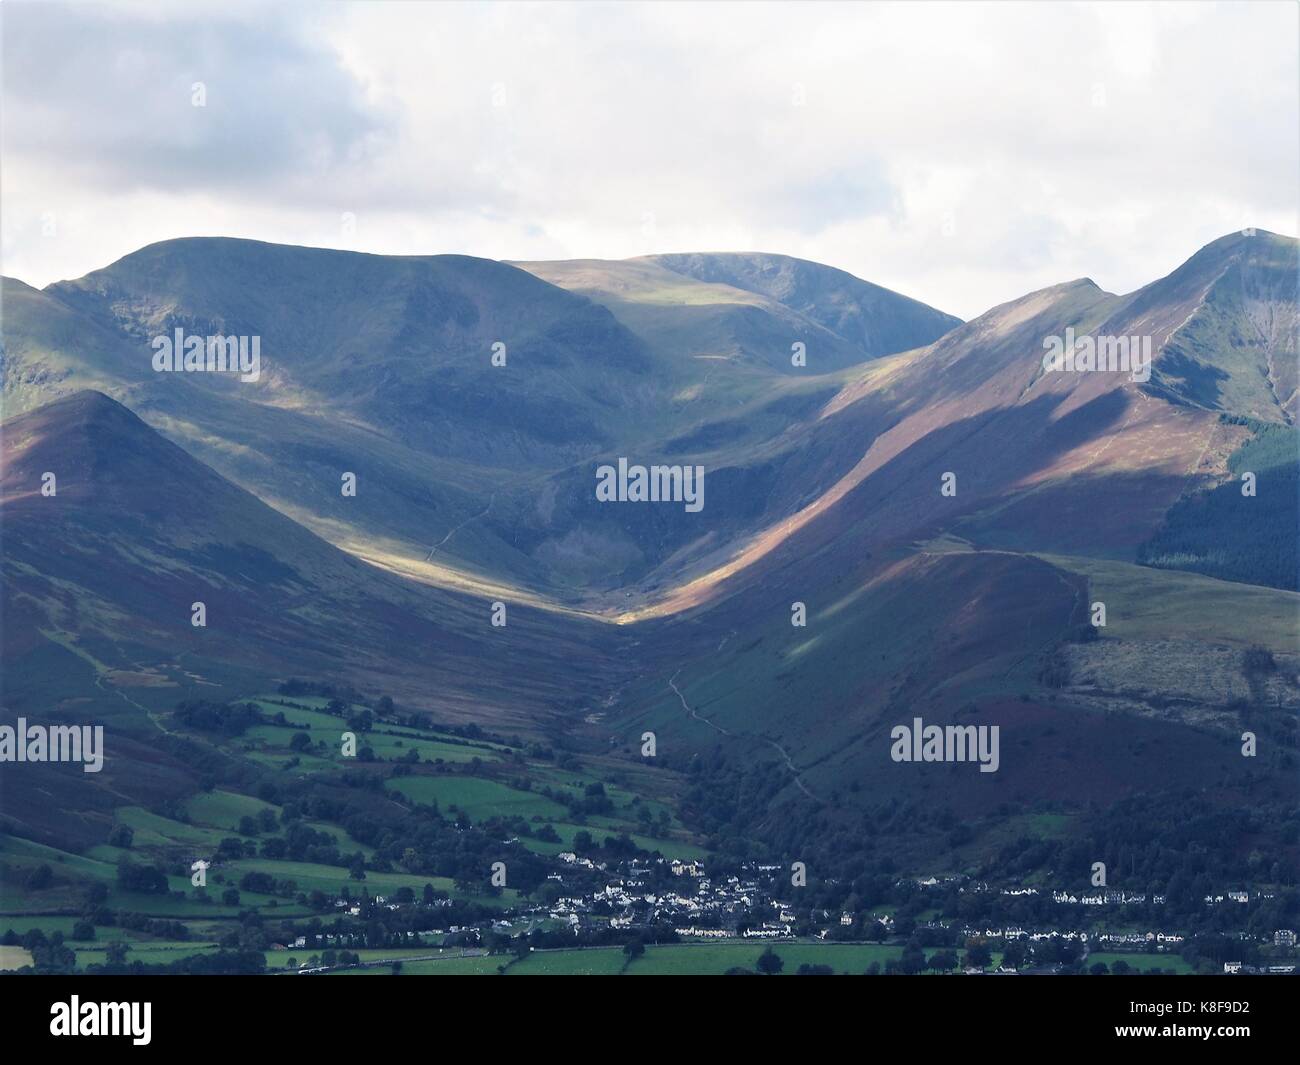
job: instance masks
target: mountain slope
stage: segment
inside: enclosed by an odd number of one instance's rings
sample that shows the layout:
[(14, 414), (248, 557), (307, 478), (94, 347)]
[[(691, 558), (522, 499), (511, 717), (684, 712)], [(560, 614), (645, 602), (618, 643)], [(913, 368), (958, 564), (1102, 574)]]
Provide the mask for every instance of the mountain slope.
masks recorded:
[[(859, 809), (892, 794), (967, 810), (1052, 800), (1081, 803), (1106, 795), (1214, 780), (1232, 789), (1225, 803), (1246, 802), (1253, 765), (1228, 750), (1244, 706), (1264, 697), (1283, 717), (1300, 709), (1300, 595), (1137, 568), (1131, 563), (1177, 502), (1225, 481), (1230, 457), (1251, 431), (1244, 425), (1120, 372), (1044, 373), (1044, 338), (1117, 333), (1152, 336), (1156, 370), (1178, 359), (1182, 331), (1213, 310), (1210, 284), (1187, 284), (1183, 274), (1121, 297), (1084, 280), (1060, 285), (995, 308), (922, 350), (880, 360), (821, 409), (822, 422), (856, 419), (863, 456), (837, 483), (784, 518), (697, 561), (682, 584), (638, 599), (630, 615), (664, 658), (626, 693), (613, 718), (632, 737), (649, 727), (702, 755), (722, 745), (772, 769), (786, 804), (815, 796), (832, 807)], [(957, 767), (904, 773), (888, 759), (889, 729), (916, 716), (942, 724), (998, 724), (1011, 751), (995, 783)], [(1272, 786), (1287, 795), (1285, 723), (1270, 716)], [(1279, 666), (1264, 695), (1242, 657), (1252, 642), (1270, 650)], [(1243, 246), (1228, 242), (1229, 270), (1272, 258), (1271, 237)], [(1240, 522), (1254, 517), (1251, 500), (1230, 484), (1224, 491)], [(1108, 629), (1094, 630), (1087, 620), (1095, 602), (1109, 606)], [(1108, 741), (1107, 713), (1125, 716), (1121, 744)], [(806, 629), (790, 625), (796, 602), (808, 612)], [(1157, 623), (1133, 587), (1161, 606)], [(953, 494), (943, 493), (944, 474), (954, 475)]]
[[(298, 674), (378, 687), (441, 714), (535, 728), (583, 690), (583, 679), (555, 677), (550, 662), (577, 652), (598, 663), (602, 644), (599, 628), (575, 618), (561, 632), (545, 616), (513, 603), (504, 629), (491, 626), (489, 603), (410, 585), (339, 551), (198, 462), (107, 396), (85, 391), (8, 421), (4, 428), (4, 475), (0, 514), (4, 529), (6, 707), (13, 712), (35, 712), (100, 691), (138, 689), (132, 699), (175, 698), (187, 690), (215, 690)], [(206, 627), (192, 626), (192, 603), (206, 608)], [(46, 471), (57, 476), (55, 495), (40, 493)], [(500, 670), (484, 670), (485, 661), (499, 662)]]
[[(762, 359), (737, 362), (714, 353), (699, 358), (644, 340), (604, 308), (511, 266), (458, 256), (388, 257), (197, 237), (150, 246), (86, 277), (37, 292), (18, 282), (6, 283), (4, 328), (6, 407), (12, 414), (85, 386), (107, 391), (232, 480), (348, 552), (438, 586), (572, 604), (591, 586), (616, 587), (660, 569), (699, 537), (699, 523), (648, 527), (634, 510), (586, 512), (595, 466), (621, 456), (678, 462), (731, 450), (714, 508), (724, 518), (708, 535), (725, 540), (755, 518), (750, 505), (722, 514), (729, 479), (757, 500), (771, 494), (781, 475), (767, 456), (751, 471), (747, 453), (788, 450), (787, 429), (810, 415), (841, 383), (833, 378), (772, 373), (764, 358), (789, 367), (791, 337), (810, 337), (811, 365), (860, 363), (865, 353), (772, 300), (717, 285), (752, 318), (742, 332), (750, 346), (768, 344)], [(233, 334), (259, 337), (263, 366), (256, 382), (226, 374), (153, 372), (151, 340), (180, 328), (188, 335)], [(799, 493), (813, 493), (843, 472), (846, 455)], [(640, 268), (693, 290), (710, 287), (644, 263)], [(338, 485), (348, 471), (358, 476), (357, 496), (344, 499)], [(504, 345), (505, 366), (490, 362), (496, 345)], [(697, 322), (686, 330), (709, 349)], [(673, 313), (676, 295), (657, 310)]]
[(871, 358), (927, 345), (962, 322), (958, 318), (834, 268), (787, 256), (756, 253), (694, 253), (650, 256), (646, 259), (674, 272), (706, 283), (721, 284), (766, 297), (851, 342)]
[[(797, 376), (841, 370), (880, 356), (923, 346), (959, 324), (961, 320), (827, 266), (781, 256), (749, 254), (656, 255), (625, 260), (578, 260), (516, 264), (558, 286), (583, 295), (608, 308), (624, 325), (677, 366), (690, 359), (717, 361), (716, 372), (731, 375), (750, 368)], [(806, 364), (792, 365), (792, 344), (804, 344)]]
[[(1200, 404), (1171, 391), (1166, 382), (1186, 365), (1184, 336), (1225, 313), (1215, 302), (1215, 280), (1242, 271), (1254, 277), (1255, 291), (1285, 292), (1285, 271), (1278, 268), (1280, 247), (1294, 255), (1296, 241), (1263, 234), (1215, 242), (1173, 275), (1127, 296), (1112, 295), (1086, 280), (1054, 286), (986, 312), (921, 350), (881, 361), (844, 387), (819, 415), (828, 422), (873, 410), (879, 435), (858, 435), (864, 454), (835, 484), (798, 510), (701, 559), (680, 585), (642, 609), (660, 615), (708, 602), (751, 581), (767, 579), (788, 558), (841, 550), (850, 535), (880, 546), (949, 528), (983, 546), (1079, 553), (1131, 560), (1180, 496), (1219, 484), (1227, 474), (1227, 457), (1249, 434), (1243, 426), (1219, 419), (1224, 403)], [(1154, 357), (1151, 382), (1135, 381), (1127, 372), (1043, 372), (1044, 340), (1079, 335), (1149, 336)], [(1241, 416), (1263, 404), (1268, 391), (1265, 352), (1286, 350), (1288, 304), (1280, 298), (1269, 306), (1277, 341), (1273, 347), (1247, 348), (1249, 361), (1237, 349), (1218, 347), (1207, 353), (1226, 382), (1223, 398), (1239, 397), (1245, 409), (1225, 408)], [(956, 495), (940, 495), (943, 473), (956, 475)], [(1283, 393), (1288, 371), (1274, 370)], [(1274, 418), (1287, 416), (1274, 404)]]
[(1162, 343), (1150, 391), (1184, 403), (1263, 420), (1294, 424), (1297, 413), (1297, 377), (1300, 372), (1300, 251), (1295, 240), (1262, 231), (1232, 235), (1209, 244), (1174, 273), (1136, 293), (1124, 310), (1127, 328), (1145, 329), (1149, 314), (1174, 304), (1189, 311)]

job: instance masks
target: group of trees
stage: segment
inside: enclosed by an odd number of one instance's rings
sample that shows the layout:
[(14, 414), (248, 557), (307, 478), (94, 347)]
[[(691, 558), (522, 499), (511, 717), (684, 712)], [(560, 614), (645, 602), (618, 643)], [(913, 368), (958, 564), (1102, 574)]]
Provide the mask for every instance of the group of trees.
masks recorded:
[[(1300, 897), (1293, 863), (1283, 859), (1300, 839), (1300, 811), (1262, 790), (1250, 805), (1231, 805), (1200, 789), (1158, 790), (1072, 811), (1066, 833), (1017, 836), (970, 869), (973, 878), (994, 884), (1039, 883), (1038, 895), (1005, 896), (996, 891), (960, 891), (961, 883), (923, 890), (910, 882), (894, 856), (902, 843), (911, 854), (928, 845), (938, 866), (961, 830), (964, 843), (1012, 818), (1054, 810), (1009, 803), (972, 826), (943, 805), (890, 799), (850, 807), (788, 799), (780, 767), (717, 750), (696, 757), (687, 768), (690, 783), (680, 810), (684, 822), (707, 835), (712, 851), (711, 872), (737, 872), (742, 862), (771, 864), (780, 871), (771, 884), (776, 897), (787, 898), (790, 862), (805, 862), (809, 883), (797, 893), (799, 909), (862, 914), (887, 903), (895, 908), (895, 936), (909, 937), (913, 920), (924, 910), (939, 909), (944, 919), (991, 926), (1086, 927), (1100, 909), (1056, 904), (1050, 895), (1053, 887), (1087, 893), (1092, 863), (1105, 862), (1112, 886), (1147, 896), (1147, 903), (1124, 907), (1125, 919), (1168, 930), (1208, 934), (1236, 929), (1264, 932), (1300, 924)], [(1204, 896), (1254, 884), (1270, 884), (1273, 896), (1244, 907), (1207, 907)], [(860, 919), (846, 933), (834, 928), (832, 936), (869, 937), (869, 923)], [(1252, 669), (1268, 668), (1264, 655), (1248, 656)]]
[(229, 737), (241, 736), (248, 728), (262, 722), (263, 716), (256, 704), (248, 702), (223, 703), (202, 699), (178, 702), (173, 714), (180, 724), (198, 731), (216, 733)]
[[(1170, 510), (1160, 531), (1138, 550), (1138, 562), (1152, 567), (1188, 570), (1224, 579), (1300, 591), (1300, 550), (1295, 533), (1300, 524), (1300, 436), (1293, 427), (1259, 423), (1240, 417), (1224, 416), (1221, 420), (1250, 424), (1257, 432), (1228, 459), (1232, 481), (1181, 499)], [(1255, 495), (1243, 496), (1241, 476), (1248, 472), (1255, 475)]]

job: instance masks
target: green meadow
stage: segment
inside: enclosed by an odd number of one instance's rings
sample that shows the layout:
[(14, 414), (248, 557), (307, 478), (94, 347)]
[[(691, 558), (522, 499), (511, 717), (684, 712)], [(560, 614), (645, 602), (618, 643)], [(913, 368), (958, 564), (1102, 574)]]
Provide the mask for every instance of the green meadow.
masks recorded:
[[(509, 955), (403, 962), (400, 975), (495, 975), (504, 966), (506, 975), (721, 975), (734, 968), (755, 971), (756, 962), (770, 944), (783, 963), (782, 975), (795, 975), (801, 965), (829, 966), (837, 974), (865, 974), (874, 963), (882, 970), (887, 961), (901, 957), (902, 946), (852, 943), (726, 941), (649, 945), (642, 956), (631, 961), (620, 947), (533, 951), (518, 960)], [(375, 975), (389, 975), (389, 966), (342, 972)], [(304, 961), (301, 951), (296, 953), (300, 962)]]
[(517, 816), (527, 818), (561, 819), (567, 816), (567, 809), (542, 795), (513, 788), (493, 780), (474, 777), (449, 776), (410, 776), (391, 779), (387, 786), (409, 799), (424, 804), (436, 804), (443, 813), (462, 811), (475, 823), (495, 816)]

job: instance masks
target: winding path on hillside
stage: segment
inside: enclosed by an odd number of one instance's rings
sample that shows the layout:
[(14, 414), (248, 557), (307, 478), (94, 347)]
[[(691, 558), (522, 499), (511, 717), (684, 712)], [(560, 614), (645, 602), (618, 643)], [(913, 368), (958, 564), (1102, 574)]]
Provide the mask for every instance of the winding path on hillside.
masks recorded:
[[(751, 738), (756, 738), (772, 747), (778, 752), (787, 768), (790, 772), (797, 787), (812, 801), (820, 801), (803, 782), (800, 773), (787, 752), (779, 743), (766, 737), (759, 736)], [(669, 685), (690, 717), (705, 724), (724, 736), (733, 736), (728, 730), (697, 713), (689, 704), (675, 682), (681, 671), (680, 668), (669, 680)]]
[(472, 522), (486, 516), (491, 510), (495, 500), (495, 491), (490, 494), (489, 502), (483, 510), (469, 517), (454, 527), (436, 544), (432, 547), (425, 561), (430, 562), (438, 550), (444, 546), (457, 532)]

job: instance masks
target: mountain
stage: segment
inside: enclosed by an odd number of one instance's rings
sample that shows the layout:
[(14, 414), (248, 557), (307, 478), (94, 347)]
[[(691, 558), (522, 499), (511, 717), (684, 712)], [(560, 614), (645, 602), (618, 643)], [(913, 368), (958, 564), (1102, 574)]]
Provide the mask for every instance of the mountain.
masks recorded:
[(1260, 231), (1229, 235), (1208, 245), (1168, 277), (1135, 293), (1123, 309), (1130, 328), (1144, 328), (1149, 316), (1162, 307), (1184, 307), (1189, 314), (1167, 333), (1155, 371), (1152, 392), (1178, 402), (1293, 426), (1297, 415), (1297, 376), (1300, 365), (1300, 295), (1297, 290), (1300, 267), (1295, 240)]
[[(623, 734), (671, 730), (697, 751), (742, 748), (777, 777), (765, 785), (790, 805), (815, 794), (835, 810), (859, 809), (889, 794), (920, 802), (936, 780), (888, 760), (890, 729), (916, 715), (939, 724), (996, 724), (1018, 746), (992, 782), (954, 766), (927, 801), (971, 811), (1060, 800), (1083, 804), (1100, 793), (1147, 795), (1210, 779), (1224, 784), (1223, 805), (1246, 808), (1255, 766), (1225, 748), (1244, 708), (1263, 697), (1286, 714), (1300, 710), (1300, 595), (1295, 584), (1276, 589), (1140, 568), (1134, 561), (1177, 504), (1217, 491), (1235, 536), (1295, 547), (1295, 480), (1274, 482), (1284, 497), (1259, 508), (1226, 480), (1252, 434), (1248, 420), (1263, 413), (1289, 437), (1293, 471), (1297, 441), (1285, 400), (1269, 408), (1261, 382), (1287, 380), (1276, 354), (1294, 343), (1294, 302), (1287, 304), (1284, 238), (1262, 234), (1217, 242), (1175, 274), (1129, 295), (1109, 295), (1087, 279), (1059, 285), (995, 308), (921, 350), (875, 362), (820, 410), (821, 422), (854, 426), (862, 456), (832, 487), (776, 521), (700, 560), (676, 586), (637, 601), (645, 642), (667, 648), (661, 666), (624, 694)], [(1189, 337), (1226, 314), (1220, 286), (1231, 276), (1252, 277), (1257, 320), (1270, 322), (1270, 341), (1240, 345), (1219, 359), (1222, 386), (1214, 397), (1172, 394), (1168, 382), (1184, 363)], [(1124, 373), (1044, 373), (1044, 341), (1067, 333), (1151, 336), (1154, 373), (1145, 384)], [(1251, 646), (1267, 648), (1277, 668), (1262, 689), (1246, 658)], [(1263, 726), (1289, 751), (1282, 718)], [(1118, 746), (1105, 738), (1116, 713), (1124, 719)], [(1098, 602), (1109, 609), (1105, 629), (1089, 624)], [(806, 628), (790, 625), (795, 602), (807, 610)], [(954, 494), (942, 493), (945, 474), (954, 475)], [(791, 823), (788, 808), (769, 827)], [(1235, 335), (1249, 335), (1240, 314)]]
[(872, 358), (927, 345), (962, 323), (955, 317), (834, 268), (788, 256), (752, 253), (651, 255), (647, 260), (681, 275), (706, 283), (719, 284), (765, 297), (850, 341)]
[[(595, 465), (624, 456), (675, 461), (727, 444), (738, 451), (789, 451), (783, 438), (793, 416), (810, 413), (836, 389), (820, 373), (797, 378), (788, 373), (791, 338), (809, 338), (814, 368), (833, 350), (837, 366), (861, 363), (868, 353), (774, 302), (728, 288), (758, 316), (746, 335), (764, 346), (763, 358), (736, 360), (666, 350), (628, 328), (607, 308), (509, 265), (459, 256), (389, 257), (196, 237), (152, 245), (82, 279), (35, 291), (15, 280), (4, 283), (5, 401), (12, 413), (84, 386), (108, 392), (229, 478), (338, 546), (360, 557), (442, 586), (573, 605), (591, 593), (648, 574), (699, 538), (697, 521), (647, 529), (622, 513), (589, 512), (571, 485), (593, 479)], [(154, 373), (152, 338), (186, 334), (258, 336), (263, 364), (256, 382), (230, 374)], [(715, 475), (720, 500), (739, 491), (762, 500), (777, 478), (773, 466)], [(358, 495), (346, 500), (326, 487), (348, 471), (358, 475)], [(708, 288), (678, 274), (659, 270), (681, 288)], [(677, 312), (675, 296), (656, 310), (667, 318)], [(732, 528), (752, 518), (750, 502)], [(492, 365), (499, 345), (506, 364)]]
[[(1179, 498), (1222, 482), (1227, 456), (1249, 436), (1242, 417), (1290, 423), (1288, 382), (1295, 366), (1296, 304), (1286, 298), (1297, 242), (1262, 232), (1253, 237), (1230, 237), (1211, 245), (1173, 275), (1126, 296), (1108, 294), (1086, 278), (1029, 294), (961, 325), (924, 349), (877, 361), (848, 381), (818, 414), (821, 422), (853, 423), (862, 457), (833, 484), (792, 514), (755, 530), (742, 547), (718, 551), (651, 610), (668, 614), (769, 575), (777, 552), (804, 558), (850, 543), (850, 533), (877, 545), (951, 528), (980, 546), (1074, 552), (1131, 561)], [(1225, 315), (1220, 295), (1224, 277), (1252, 276), (1254, 291), (1273, 293), (1272, 301), (1250, 305), (1274, 339), (1231, 350), (1219, 359), (1220, 399), (1202, 404), (1173, 391), (1169, 382), (1186, 369), (1189, 340)], [(1136, 382), (1128, 372), (1045, 373), (1044, 340), (1068, 334), (1151, 338), (1151, 381)], [(956, 474), (957, 493), (949, 499), (938, 492), (940, 475)], [(1237, 336), (1249, 331), (1243, 303), (1236, 321)], [(1286, 396), (1270, 407), (1265, 396)]]
[[(418, 697), (449, 719), (491, 719), (534, 727), (573, 700), (583, 681), (555, 676), (547, 663), (579, 652), (593, 663), (602, 656), (601, 628), (576, 617), (557, 630), (546, 615), (512, 603), (506, 627), (492, 627), (489, 603), (410, 584), (348, 555), (228, 481), (153, 430), (126, 408), (98, 392), (80, 392), (5, 422), (1, 512), (4, 531), (6, 710), (33, 713), (83, 702), (98, 690), (126, 701), (232, 690), (300, 674), (379, 686), (396, 697)], [(505, 667), (494, 680), (483, 675), (480, 664), (490, 658)], [(192, 604), (204, 603), (206, 625), (192, 625)], [(54, 475), (54, 493), (41, 492), (47, 472)]]
[(706, 255), (661, 255), (622, 260), (581, 260), (517, 263), (520, 267), (560, 287), (588, 297), (611, 311), (621, 322), (669, 361), (710, 360), (725, 374), (752, 367), (788, 375), (806, 375), (807, 369), (791, 365), (792, 343), (804, 344), (808, 368), (819, 374), (855, 366), (870, 359), (926, 345), (961, 323), (957, 318), (830, 267), (777, 255), (719, 253)]
[[(665, 762), (694, 774), (689, 813), (719, 840), (759, 839), (782, 854), (805, 839), (851, 841), (874, 824), (901, 861), (978, 865), (1015, 826), (1058, 807), (1077, 831), (1093, 831), (1118, 801), (1146, 802), (1164, 818), (1188, 789), (1238, 813), (1292, 798), (1290, 716), (1300, 709), (1300, 592), (1292, 586), (1295, 508), (1286, 498), (1287, 443), (1295, 444), (1295, 240), (1261, 232), (1216, 240), (1167, 277), (1122, 295), (1082, 278), (1028, 294), (964, 323), (829, 268), (773, 255), (696, 255), (509, 265), (453, 256), (397, 258), (209, 239), (156, 244), (86, 278), (39, 290), (5, 281), (4, 356), (5, 420), (5, 576), (8, 709), (99, 705), (107, 694), (153, 709), (204, 683), (232, 693), (294, 675), (333, 678), (426, 712), (619, 752), (634, 766), (643, 734), (654, 732)], [(1004, 747), (999, 771), (897, 764), (889, 756), (891, 730), (918, 717), (932, 724), (998, 726)], [(154, 373), (150, 341), (175, 330), (260, 336), (264, 370), (256, 382), (210, 373)], [(595, 469), (619, 459), (703, 466), (705, 508), (600, 502)], [(1051, 369), (1043, 355), (1067, 337), (1125, 337), (1152, 354), (1150, 374)], [(1267, 451), (1266, 507), (1238, 490), (1239, 475)], [(1253, 763), (1237, 752), (1243, 727), (1260, 735), (1267, 756)], [(209, 629), (189, 626), (190, 602), (209, 604)], [(487, 623), (493, 600), (510, 605), (506, 630)], [(58, 472), (59, 496), (39, 496), (44, 471)], [(808, 366), (790, 364), (794, 343), (806, 344)], [(339, 491), (344, 473), (357, 474), (356, 496)], [(1190, 533), (1211, 513), (1214, 538)]]

